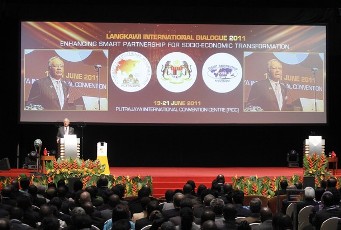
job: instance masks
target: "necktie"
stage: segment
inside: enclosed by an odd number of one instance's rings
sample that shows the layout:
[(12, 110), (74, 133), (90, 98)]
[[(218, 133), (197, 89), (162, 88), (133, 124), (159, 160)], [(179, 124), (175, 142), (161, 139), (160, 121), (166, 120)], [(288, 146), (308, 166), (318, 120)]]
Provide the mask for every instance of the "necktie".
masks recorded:
[(275, 92), (278, 104), (280, 111), (282, 108), (282, 96), (280, 84), (278, 83), (279, 82), (275, 83)]
[(62, 84), (60, 80), (57, 80), (56, 83), (56, 90), (58, 97), (61, 108), (63, 108), (64, 102), (64, 96)]

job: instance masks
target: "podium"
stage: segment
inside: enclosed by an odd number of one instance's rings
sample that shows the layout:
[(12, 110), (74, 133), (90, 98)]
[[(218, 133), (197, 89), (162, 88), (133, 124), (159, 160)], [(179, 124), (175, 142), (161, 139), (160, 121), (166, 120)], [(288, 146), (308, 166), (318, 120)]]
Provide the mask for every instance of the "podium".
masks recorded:
[(311, 155), (315, 153), (319, 154), (317, 155), (324, 154), (325, 154), (325, 140), (320, 136), (309, 136), (309, 139), (306, 139), (304, 142), (304, 154), (308, 154)]
[(61, 159), (70, 158), (74, 159), (76, 158), (80, 158), (80, 138), (76, 138), (78, 137), (75, 135), (65, 135), (64, 138), (60, 138), (59, 148), (60, 156)]

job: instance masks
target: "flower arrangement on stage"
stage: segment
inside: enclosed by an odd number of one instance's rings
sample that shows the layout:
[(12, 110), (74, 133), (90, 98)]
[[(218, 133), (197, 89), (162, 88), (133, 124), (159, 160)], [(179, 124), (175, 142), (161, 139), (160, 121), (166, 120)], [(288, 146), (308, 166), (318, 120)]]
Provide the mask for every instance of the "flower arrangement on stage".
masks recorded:
[(147, 176), (143, 177), (137, 176), (133, 177), (127, 176), (122, 176), (104, 175), (105, 165), (101, 164), (99, 160), (91, 160), (73, 159), (60, 159), (49, 162), (46, 163), (46, 174), (32, 174), (28, 176), (26, 174), (22, 174), (17, 177), (0, 177), (0, 190), (5, 186), (9, 184), (14, 180), (19, 180), (24, 177), (29, 177), (32, 184), (46, 186), (50, 183), (56, 183), (63, 178), (68, 184), (68, 180), (72, 178), (79, 178), (83, 182), (84, 188), (92, 185), (96, 185), (97, 181), (99, 177), (103, 176), (107, 177), (109, 182), (108, 187), (110, 188), (117, 184), (121, 184), (125, 186), (126, 190), (126, 196), (137, 196), (137, 193), (140, 188), (146, 185), (152, 189), (152, 180), (151, 176)]
[(303, 161), (304, 176), (311, 176), (315, 177), (315, 184), (319, 186), (320, 181), (323, 180), (328, 179), (329, 176), (330, 178), (330, 174), (327, 169), (328, 163), (328, 162), (327, 158), (325, 154), (320, 154), (315, 153), (311, 154), (304, 154)]
[(244, 192), (244, 195), (260, 195), (264, 196), (268, 198), (273, 197), (275, 193), (278, 189), (279, 183), (281, 180), (286, 179), (287, 180), (289, 184), (294, 184), (298, 182), (302, 182), (303, 178), (297, 175), (294, 175), (289, 178), (288, 178), (284, 176), (275, 177), (271, 178), (267, 176), (263, 177), (254, 176), (246, 177), (242, 177), (244, 176), (238, 177), (236, 176), (232, 177), (232, 185), (234, 189), (236, 189), (240, 190)]
[(71, 159), (73, 158), (60, 159), (54, 160), (46, 163), (46, 174), (48, 183), (52, 182), (57, 183), (60, 179), (77, 178), (82, 178), (83, 184), (88, 184), (88, 183), (92, 184), (96, 183), (96, 179), (104, 173), (105, 167), (99, 160), (84, 160), (79, 158)]

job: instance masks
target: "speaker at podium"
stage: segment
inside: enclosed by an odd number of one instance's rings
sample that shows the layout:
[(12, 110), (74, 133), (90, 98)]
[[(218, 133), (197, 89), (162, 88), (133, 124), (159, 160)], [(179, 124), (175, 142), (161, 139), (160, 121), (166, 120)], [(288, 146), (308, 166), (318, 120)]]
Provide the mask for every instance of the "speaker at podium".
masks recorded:
[(99, 111), (97, 110), (103, 111), (107, 111), (108, 109), (108, 99), (106, 98), (100, 98), (100, 100), (99, 101), (99, 97), (83, 96), (81, 96), (81, 97), (75, 100), (74, 101), (74, 105), (76, 110)]

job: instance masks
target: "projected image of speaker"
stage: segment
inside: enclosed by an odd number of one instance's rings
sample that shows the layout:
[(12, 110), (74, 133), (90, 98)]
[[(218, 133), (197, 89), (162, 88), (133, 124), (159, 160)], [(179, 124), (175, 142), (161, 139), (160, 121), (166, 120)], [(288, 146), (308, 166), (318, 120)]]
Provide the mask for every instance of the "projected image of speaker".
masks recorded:
[(8, 158), (4, 158), (0, 160), (0, 170), (10, 170), (10, 164)]

